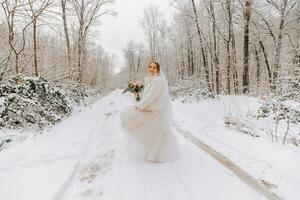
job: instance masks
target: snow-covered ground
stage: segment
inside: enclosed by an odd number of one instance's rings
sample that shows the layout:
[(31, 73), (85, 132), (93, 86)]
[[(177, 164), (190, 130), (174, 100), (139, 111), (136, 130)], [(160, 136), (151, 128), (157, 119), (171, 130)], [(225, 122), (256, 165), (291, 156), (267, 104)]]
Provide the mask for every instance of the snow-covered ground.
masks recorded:
[(296, 200), (300, 198), (300, 193), (299, 189), (300, 185), (300, 148), (290, 144), (285, 145), (273, 143), (263, 138), (252, 137), (249, 135), (233, 130), (227, 128), (224, 123), (224, 118), (229, 113), (238, 111), (242, 116), (246, 113), (255, 111), (259, 105), (258, 100), (252, 97), (238, 96), (221, 96), (220, 99), (210, 99), (197, 103), (182, 104), (176, 101), (173, 105), (177, 125), (210, 146), (217, 151), (221, 153), (269, 188), (273, 192), (284, 199), (289, 200)]
[(174, 130), (180, 146), (180, 154), (178, 159), (172, 162), (159, 164), (145, 162), (135, 148), (128, 143), (129, 138), (121, 131), (119, 115), (123, 108), (133, 103), (131, 98), (121, 94), (121, 90), (116, 90), (80, 112), (73, 115), (56, 126), (50, 131), (34, 139), (30, 138), (23, 143), (4, 150), (0, 152), (0, 189), (1, 199), (12, 200), (81, 200), (91, 199), (120, 200), (160, 199), (181, 200), (235, 200), (256, 200), (267, 199), (260, 193), (252, 188), (227, 168), (183, 136), (180, 131), (188, 132), (227, 157), (258, 180), (264, 180), (271, 190), (284, 199), (289, 200), (299, 199), (300, 173), (300, 149), (293, 146), (274, 144), (258, 138), (254, 138), (226, 128), (224, 124), (225, 106), (234, 102), (240, 106), (242, 110), (247, 110), (249, 105), (253, 110), (257, 104), (256, 99), (252, 98), (230, 96), (191, 104), (185, 103), (173, 102), (175, 118)]

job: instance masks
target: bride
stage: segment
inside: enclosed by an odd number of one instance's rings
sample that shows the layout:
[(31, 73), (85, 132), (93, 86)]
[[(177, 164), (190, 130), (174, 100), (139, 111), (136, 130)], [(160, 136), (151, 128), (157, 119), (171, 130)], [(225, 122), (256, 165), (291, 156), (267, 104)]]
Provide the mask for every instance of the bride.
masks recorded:
[(150, 62), (148, 66), (148, 74), (144, 81), (144, 89), (141, 100), (133, 106), (130, 106), (124, 109), (121, 114), (121, 124), (123, 128), (131, 136), (143, 146), (143, 152), (146, 160), (153, 162), (162, 162), (169, 161), (176, 158), (178, 154), (178, 146), (175, 135), (172, 133), (171, 125), (173, 118), (171, 103), (168, 86), (168, 82), (163, 72), (160, 68), (159, 62)]

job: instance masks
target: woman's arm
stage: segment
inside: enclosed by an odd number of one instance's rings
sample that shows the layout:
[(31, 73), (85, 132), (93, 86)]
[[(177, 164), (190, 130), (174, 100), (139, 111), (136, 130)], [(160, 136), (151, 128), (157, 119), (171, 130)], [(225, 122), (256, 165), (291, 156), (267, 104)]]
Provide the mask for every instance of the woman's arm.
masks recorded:
[(150, 87), (148, 91), (142, 95), (144, 96), (142, 98), (138, 103), (137, 101), (136, 108), (137, 108), (141, 110), (145, 109), (149, 104), (151, 104), (154, 99), (161, 93), (163, 88), (163, 83), (162, 85), (161, 80), (160, 78), (156, 78), (150, 83)]

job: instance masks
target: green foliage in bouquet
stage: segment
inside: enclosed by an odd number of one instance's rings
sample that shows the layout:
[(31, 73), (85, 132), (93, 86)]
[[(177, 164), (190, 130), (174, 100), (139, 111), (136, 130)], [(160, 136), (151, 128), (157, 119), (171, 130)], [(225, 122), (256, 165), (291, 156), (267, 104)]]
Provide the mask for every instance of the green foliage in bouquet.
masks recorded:
[(143, 91), (144, 87), (144, 85), (138, 82), (128, 82), (127, 87), (123, 92), (123, 93), (130, 92), (134, 94), (136, 98), (136, 101), (140, 101), (141, 99), (140, 93)]

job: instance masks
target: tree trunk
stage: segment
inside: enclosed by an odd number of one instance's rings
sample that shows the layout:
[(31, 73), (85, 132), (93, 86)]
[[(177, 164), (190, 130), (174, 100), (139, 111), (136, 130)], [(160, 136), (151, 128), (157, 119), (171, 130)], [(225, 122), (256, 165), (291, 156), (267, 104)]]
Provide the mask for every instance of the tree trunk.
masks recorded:
[(245, 15), (244, 13), (245, 18), (244, 37), (244, 48), (243, 50), (244, 56), (243, 65), (244, 63), (243, 74), (243, 92), (244, 94), (248, 94), (249, 92), (249, 29), (251, 14), (251, 4), (250, 0), (246, 0), (245, 3)]
[(191, 28), (187, 26), (187, 49), (188, 53), (187, 57), (188, 61), (187, 59), (188, 64), (187, 69), (188, 75), (189, 77), (194, 75), (194, 55), (193, 50), (192, 37), (190, 29)]
[(203, 62), (204, 69), (205, 71), (205, 75), (207, 83), (208, 89), (211, 93), (212, 89), (211, 91), (211, 86), (209, 82), (210, 82), (209, 79), (209, 72), (208, 65), (205, 53), (205, 51), (202, 38), (201, 33), (201, 31), (198, 18), (197, 13), (196, 7), (195, 5), (195, 1), (193, 0), (191, 0), (193, 8), (194, 15), (195, 19), (195, 22), (199, 39), (201, 50)]
[(216, 30), (216, 20), (214, 6), (214, 0), (211, 0), (210, 3), (210, 9), (213, 25), (212, 24), (213, 38), (213, 59), (215, 71), (215, 79), (216, 93), (219, 94), (220, 92), (220, 78), (219, 61), (219, 57), (217, 51), (217, 47)]
[(276, 45), (276, 49), (274, 66), (273, 73), (273, 79), (272, 83), (273, 85), (272, 87), (275, 91), (276, 87), (276, 83), (278, 78), (278, 74), (280, 70), (280, 58), (282, 42), (284, 25), (285, 25), (285, 17), (288, 1), (289, 0), (283, 0), (283, 4), (281, 8), (280, 22), (278, 32), (278, 37)]
[(227, 64), (226, 79), (226, 92), (227, 94), (231, 94), (231, 85), (230, 78), (231, 64), (232, 66), (231, 62), (231, 58), (230, 45), (230, 40), (227, 40), (226, 42), (227, 58)]
[(61, 0), (62, 17), (63, 21), (64, 31), (66, 46), (67, 61), (66, 64), (70, 71), (71, 61), (71, 52), (69, 35), (68, 30), (66, 14), (66, 0)]
[(232, 34), (231, 40), (231, 44), (232, 52), (231, 50), (232, 56), (232, 66), (233, 78), (234, 90), (235, 94), (238, 94), (239, 92), (239, 79), (237, 71), (237, 55), (236, 51), (235, 36), (233, 29), (233, 24), (231, 19), (231, 28), (232, 26), (231, 30)]
[(83, 75), (82, 56), (84, 44), (83, 45), (84, 39), (84, 32), (83, 34), (84, 28), (84, 15), (83, 17), (84, 11), (84, 1), (82, 1), (82, 4), (79, 15), (79, 23), (78, 40), (78, 50), (77, 48), (78, 56), (77, 64), (78, 70), (78, 79), (81, 83), (83, 79)]
[(262, 41), (259, 41), (259, 44), (262, 50), (264, 57), (265, 62), (267, 69), (268, 76), (268, 80), (271, 85), (272, 82), (272, 75), (268, 59), (267, 54), (265, 50), (265, 49), (264, 45)]
[(37, 55), (37, 22), (35, 16), (33, 19), (33, 48), (34, 60), (34, 64), (35, 76), (38, 76), (39, 75), (38, 72)]
[[(81, 64), (82, 49), (82, 40), (81, 36), (82, 37), (81, 33), (79, 33), (78, 48), (77, 50), (78, 54), (77, 66), (78, 68), (78, 79), (81, 83), (82, 81), (82, 64), (81, 66), (82, 62)], [(81, 32), (80, 30), (79, 32)]]
[(228, 38), (226, 42), (227, 58), (227, 78), (226, 76), (227, 80), (226, 86), (227, 94), (231, 94), (231, 83), (230, 81), (232, 69), (232, 56), (231, 47), (233, 47), (229, 44), (232, 44), (233, 37), (232, 22), (231, 3), (231, 0), (226, 0), (226, 8), (228, 16)]
[(256, 81), (257, 95), (260, 87), (260, 73), (261, 69), (260, 69), (261, 67), (259, 66), (261, 66), (259, 54), (257, 47), (254, 44), (254, 52), (256, 63)]

